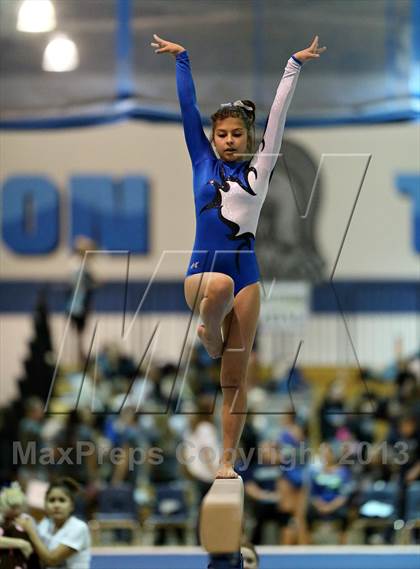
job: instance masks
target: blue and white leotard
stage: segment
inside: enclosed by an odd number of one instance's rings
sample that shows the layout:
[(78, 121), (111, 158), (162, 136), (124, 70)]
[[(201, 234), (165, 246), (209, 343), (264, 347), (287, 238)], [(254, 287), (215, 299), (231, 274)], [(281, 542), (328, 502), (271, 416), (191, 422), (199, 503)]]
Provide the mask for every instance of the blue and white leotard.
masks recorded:
[(196, 100), (196, 95), (187, 52), (183, 51), (176, 56), (176, 80), (186, 142), (192, 163), (196, 220), (196, 232), (194, 248), (186, 275), (190, 275), (206, 272), (220, 272), (228, 275), (234, 280), (234, 296), (246, 286), (259, 281), (259, 269), (254, 250), (255, 238), (260, 212), (267, 193), (269, 182), (280, 150), (287, 110), (290, 104), (302, 64), (293, 55), (288, 61), (271, 108), (262, 140), (257, 151), (251, 160), (227, 162), (217, 158), (204, 132)]

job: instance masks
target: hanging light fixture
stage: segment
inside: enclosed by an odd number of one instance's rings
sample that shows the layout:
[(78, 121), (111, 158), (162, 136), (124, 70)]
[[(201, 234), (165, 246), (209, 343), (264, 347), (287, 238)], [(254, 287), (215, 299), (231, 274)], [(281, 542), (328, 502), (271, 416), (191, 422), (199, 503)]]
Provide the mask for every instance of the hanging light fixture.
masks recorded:
[(54, 5), (51, 0), (24, 0), (19, 9), (16, 30), (24, 32), (35, 33), (48, 32), (56, 28), (56, 18)]
[(79, 61), (77, 45), (70, 38), (63, 34), (61, 34), (56, 36), (50, 41), (45, 49), (43, 59), (43, 70), (50, 72), (66, 72), (71, 71), (78, 67)]

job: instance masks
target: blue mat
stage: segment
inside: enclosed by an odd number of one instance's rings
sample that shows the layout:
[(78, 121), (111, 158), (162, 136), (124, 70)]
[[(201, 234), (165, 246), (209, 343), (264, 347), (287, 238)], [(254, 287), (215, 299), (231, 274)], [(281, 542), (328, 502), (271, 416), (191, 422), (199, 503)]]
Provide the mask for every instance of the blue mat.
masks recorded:
[[(419, 557), (412, 553), (402, 554), (324, 554), (315, 552), (308, 554), (300, 554), (262, 555), (260, 569), (420, 569)], [(91, 569), (207, 569), (206, 555), (198, 554), (183, 555), (144, 554), (140, 555), (94, 555)]]

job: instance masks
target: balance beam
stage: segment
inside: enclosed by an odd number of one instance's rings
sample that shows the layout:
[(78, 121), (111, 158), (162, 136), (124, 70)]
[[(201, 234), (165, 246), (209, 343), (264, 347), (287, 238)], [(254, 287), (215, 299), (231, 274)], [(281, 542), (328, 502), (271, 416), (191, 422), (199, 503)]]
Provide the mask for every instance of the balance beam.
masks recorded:
[(240, 549), (242, 534), (244, 503), (244, 488), (242, 478), (236, 479), (216, 479), (202, 503), (200, 519), (200, 540), (203, 547), (210, 555), (211, 568), (231, 567), (240, 569), (242, 565)]

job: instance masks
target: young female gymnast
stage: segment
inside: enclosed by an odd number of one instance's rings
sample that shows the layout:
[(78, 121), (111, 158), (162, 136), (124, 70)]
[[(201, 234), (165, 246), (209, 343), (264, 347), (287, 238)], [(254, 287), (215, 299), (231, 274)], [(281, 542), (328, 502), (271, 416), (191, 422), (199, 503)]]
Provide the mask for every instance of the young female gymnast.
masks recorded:
[(198, 310), (202, 321), (197, 333), (211, 357), (221, 357), (221, 387), (223, 395), (222, 423), (223, 427), (223, 452), (217, 478), (237, 478), (233, 467), (237, 447), (246, 416), (246, 374), (250, 352), (254, 341), (260, 308), (259, 270), (254, 251), (255, 236), (260, 212), (280, 149), (286, 117), (302, 64), (306, 61), (320, 57), (326, 48), (318, 48), (318, 35), (308, 48), (294, 54), (288, 61), (271, 108), (262, 140), (256, 153), (252, 154), (255, 105), (250, 101), (242, 100), (224, 104), (212, 115), (212, 138), (217, 155), (205, 135), (196, 101), (195, 90), (187, 52), (184, 47), (154, 35), (153, 45), (157, 54), (170, 53), (176, 57), (176, 81), (186, 141), (193, 167), (196, 220), (196, 238), (184, 286), (186, 301), (191, 310)]

